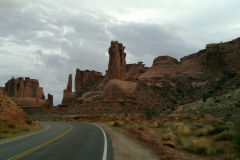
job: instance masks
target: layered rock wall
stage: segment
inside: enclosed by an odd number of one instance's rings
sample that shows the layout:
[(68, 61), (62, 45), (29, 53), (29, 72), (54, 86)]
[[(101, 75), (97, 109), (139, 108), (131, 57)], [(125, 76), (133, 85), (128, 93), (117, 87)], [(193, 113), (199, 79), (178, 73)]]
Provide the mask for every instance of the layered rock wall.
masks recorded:
[(147, 67), (144, 66), (146, 65), (142, 63), (144, 62), (139, 62), (136, 64), (127, 64), (126, 66), (128, 78), (133, 79), (138, 79), (139, 76), (145, 72), (146, 72), (147, 68)]
[(222, 68), (233, 68), (239, 71), (240, 69), (240, 38), (233, 40), (228, 42), (215, 44), (207, 44), (205, 49), (201, 50), (197, 53), (186, 56), (180, 59), (180, 63), (179, 61), (171, 57), (167, 56), (161, 56), (155, 59), (151, 68), (150, 68), (143, 74), (138, 79), (144, 80), (157, 78), (166, 77), (184, 76), (189, 75), (193, 76), (209, 72), (213, 72)]
[(29, 77), (23, 78), (21, 77), (16, 79), (14, 78), (10, 79), (5, 85), (4, 90), (8, 95), (10, 97), (20, 106), (30, 106), (34, 107), (41, 106), (49, 106), (48, 102), (45, 98), (43, 90), (43, 88), (39, 86), (39, 84), (38, 80), (34, 79), (30, 79)]
[(102, 74), (101, 72), (85, 70), (86, 71), (81, 71), (80, 69), (76, 69), (75, 84), (75, 92), (76, 94), (80, 92), (83, 88), (91, 87), (93, 85), (99, 80), (103, 78)]

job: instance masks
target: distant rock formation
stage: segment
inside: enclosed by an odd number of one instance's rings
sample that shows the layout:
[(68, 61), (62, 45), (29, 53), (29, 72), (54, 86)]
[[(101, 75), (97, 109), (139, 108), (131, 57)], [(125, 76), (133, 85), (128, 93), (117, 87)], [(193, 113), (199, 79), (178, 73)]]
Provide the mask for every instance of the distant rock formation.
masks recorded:
[(53, 106), (53, 94), (52, 96), (49, 92), (48, 95), (48, 100), (47, 98), (48, 104), (49, 106)]
[(145, 68), (145, 64), (142, 63), (144, 62), (139, 62), (136, 64), (127, 64), (126, 66), (128, 77), (128, 78), (133, 79), (138, 79), (139, 76), (145, 72), (146, 72), (147, 68), (146, 66)]
[(14, 78), (13, 78), (6, 83), (4, 89), (4, 90), (8, 95), (10, 97), (20, 106), (30, 106), (34, 107), (45, 106), (49, 106), (49, 105), (44, 95), (43, 88), (40, 87), (39, 84), (38, 80), (34, 79), (29, 79), (31, 78), (27, 77), (24, 79), (21, 77), (16, 79)]
[(63, 95), (62, 104), (66, 104), (70, 102), (75, 98), (75, 94), (72, 93), (72, 74), (69, 74), (68, 83), (67, 84), (67, 88), (63, 91)]
[(126, 80), (128, 78), (127, 75), (126, 66), (126, 62), (125, 57), (126, 59), (126, 53), (124, 51), (125, 47), (120, 43), (117, 42), (119, 41), (112, 41), (109, 50), (109, 61), (107, 73), (107, 78), (110, 79), (115, 79)]
[(160, 56), (153, 61), (153, 66), (144, 73), (138, 78), (141, 80), (154, 79), (168, 76), (172, 77), (179, 76), (193, 76), (209, 72), (213, 72), (220, 69), (224, 67), (233, 68), (240, 71), (240, 38), (233, 40), (228, 42), (216, 44), (207, 44), (205, 49), (198, 52), (184, 57), (180, 59), (180, 63), (177, 59), (167, 56)]
[(103, 78), (103, 76), (101, 72), (85, 70), (86, 71), (81, 71), (80, 69), (76, 69), (75, 84), (75, 91), (76, 95), (78, 93), (84, 88), (90, 87), (99, 80)]

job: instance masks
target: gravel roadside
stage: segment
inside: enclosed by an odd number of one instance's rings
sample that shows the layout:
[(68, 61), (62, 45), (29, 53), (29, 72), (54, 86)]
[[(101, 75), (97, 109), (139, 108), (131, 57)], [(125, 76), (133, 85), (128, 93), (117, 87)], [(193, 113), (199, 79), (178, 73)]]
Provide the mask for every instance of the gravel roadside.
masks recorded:
[(117, 160), (159, 160), (159, 157), (152, 152), (147, 148), (135, 140), (134, 140), (112, 128), (104, 124), (97, 124), (99, 125), (109, 134), (112, 140), (112, 144), (114, 152), (114, 159)]

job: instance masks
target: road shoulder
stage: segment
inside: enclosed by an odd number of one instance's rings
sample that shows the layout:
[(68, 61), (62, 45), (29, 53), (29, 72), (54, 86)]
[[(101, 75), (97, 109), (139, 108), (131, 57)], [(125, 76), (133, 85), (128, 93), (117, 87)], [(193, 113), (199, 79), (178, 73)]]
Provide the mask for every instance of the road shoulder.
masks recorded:
[(134, 140), (127, 136), (113, 129), (105, 124), (97, 124), (100, 126), (107, 132), (112, 141), (112, 145), (114, 154), (114, 159), (117, 160), (127, 160), (125, 159), (132, 160), (157, 160), (159, 159), (158, 156), (151, 151), (146, 147), (139, 143), (138, 141)]

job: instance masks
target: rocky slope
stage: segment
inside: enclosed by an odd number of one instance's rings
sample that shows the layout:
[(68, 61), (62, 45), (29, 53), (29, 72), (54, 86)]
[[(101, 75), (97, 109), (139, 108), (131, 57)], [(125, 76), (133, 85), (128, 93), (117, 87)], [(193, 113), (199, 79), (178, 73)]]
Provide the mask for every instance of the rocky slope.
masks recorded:
[(14, 124), (15, 126), (20, 125), (24, 125), (26, 124), (26, 120), (29, 119), (28, 115), (19, 107), (16, 104), (12, 99), (8, 97), (6, 93), (1, 89), (0, 90), (0, 121), (2, 122), (4, 126), (8, 126), (10, 124)]

